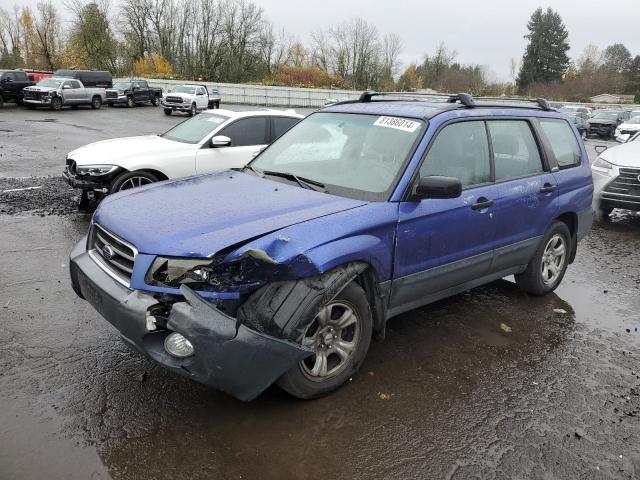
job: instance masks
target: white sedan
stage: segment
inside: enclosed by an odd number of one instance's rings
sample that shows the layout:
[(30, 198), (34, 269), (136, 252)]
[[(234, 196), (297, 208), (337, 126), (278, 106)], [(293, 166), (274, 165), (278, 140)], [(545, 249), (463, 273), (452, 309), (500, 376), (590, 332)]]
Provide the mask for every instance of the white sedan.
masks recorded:
[(625, 144), (608, 149), (601, 153), (599, 157), (591, 166), (594, 185), (594, 203), (596, 208), (602, 215), (607, 216), (616, 208), (640, 211), (640, 133), (638, 133)]
[(79, 148), (67, 154), (66, 165), (63, 176), (70, 185), (83, 191), (81, 202), (90, 199), (98, 199), (107, 194), (164, 180), (243, 167), (266, 146), (301, 120), (303, 116), (290, 111), (269, 110), (240, 112), (217, 109), (201, 113), (175, 126), (164, 134), (111, 139), (97, 142)]

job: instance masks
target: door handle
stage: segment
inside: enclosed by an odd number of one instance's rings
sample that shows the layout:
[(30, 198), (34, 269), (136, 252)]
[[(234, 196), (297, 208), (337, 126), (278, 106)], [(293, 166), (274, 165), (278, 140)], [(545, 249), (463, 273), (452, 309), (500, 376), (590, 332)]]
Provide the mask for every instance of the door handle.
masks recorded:
[(557, 187), (556, 185), (553, 185), (549, 183), (545, 183), (541, 189), (540, 190), (541, 193), (549, 193), (555, 191)]
[(475, 210), (479, 210), (487, 208), (493, 205), (494, 201), (490, 200), (485, 197), (481, 197), (477, 199), (476, 203), (472, 205), (472, 209)]

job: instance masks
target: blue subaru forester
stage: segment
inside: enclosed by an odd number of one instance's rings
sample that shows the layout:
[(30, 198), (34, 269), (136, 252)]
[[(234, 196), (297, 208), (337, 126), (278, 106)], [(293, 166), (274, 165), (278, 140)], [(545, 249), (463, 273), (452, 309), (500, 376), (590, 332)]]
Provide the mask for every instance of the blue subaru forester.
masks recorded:
[[(545, 101), (484, 101), (465, 94), (427, 101), (392, 98), (366, 91), (358, 101), (340, 103), (313, 113), (269, 146), (244, 169), (163, 182), (109, 196), (96, 211), (88, 234), (71, 253), (71, 279), (74, 290), (120, 331), (125, 342), (170, 369), (249, 401), (274, 382), (296, 397), (313, 398), (340, 387), (361, 367), (373, 336), (383, 338), (388, 318), (465, 290), (512, 275), (523, 290), (536, 296), (554, 291), (575, 257), (578, 241), (591, 229), (593, 184), (587, 156), (579, 134), (567, 117), (549, 108)], [(221, 148), (209, 143), (201, 148)]]

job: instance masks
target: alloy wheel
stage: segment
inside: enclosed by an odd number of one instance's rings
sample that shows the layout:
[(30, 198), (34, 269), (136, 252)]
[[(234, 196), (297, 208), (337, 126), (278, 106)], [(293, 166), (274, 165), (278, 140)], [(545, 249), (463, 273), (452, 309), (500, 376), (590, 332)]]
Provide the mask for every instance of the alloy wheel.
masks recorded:
[(335, 301), (323, 307), (307, 328), (302, 340), (302, 344), (314, 350), (314, 354), (300, 362), (301, 370), (306, 377), (314, 381), (323, 381), (336, 376), (348, 366), (357, 347), (360, 338), (361, 322), (355, 309), (346, 303)]
[(151, 179), (141, 176), (135, 176), (129, 178), (122, 183), (117, 191), (129, 190), (128, 189), (134, 188), (153, 183)]
[(562, 273), (565, 265), (567, 248), (566, 246), (566, 242), (563, 236), (559, 234), (554, 234), (549, 240), (543, 253), (542, 260), (541, 270), (543, 282), (547, 285), (551, 285), (555, 283)]

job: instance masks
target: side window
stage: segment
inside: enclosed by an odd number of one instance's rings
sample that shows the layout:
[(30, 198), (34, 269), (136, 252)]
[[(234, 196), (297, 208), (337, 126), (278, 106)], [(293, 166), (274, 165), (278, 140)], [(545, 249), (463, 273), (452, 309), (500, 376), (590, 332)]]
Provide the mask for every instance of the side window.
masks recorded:
[(238, 120), (222, 130), (219, 135), (228, 136), (231, 140), (231, 147), (267, 144), (266, 135), (267, 117), (252, 117)]
[(301, 120), (296, 118), (282, 117), (272, 117), (272, 129), (273, 127), (272, 137), (271, 142), (272, 141), (279, 137), (297, 123)]
[(581, 152), (574, 134), (568, 123), (563, 120), (540, 119), (540, 124), (548, 139), (559, 166), (561, 169), (576, 166), (580, 164)]
[(75, 80), (73, 80), (69, 82), (71, 86), (71, 88), (76, 89), (81, 88), (81, 86), (79, 82)]
[(468, 121), (453, 124), (446, 127), (439, 133), (428, 152), (420, 169), (420, 176), (447, 176), (459, 178), (463, 187), (486, 183), (491, 181), (489, 148), (484, 121)]
[(28, 79), (27, 75), (23, 72), (14, 72), (14, 77), (16, 81), (28, 81)]
[(15, 81), (16, 78), (14, 73), (12, 72), (6, 72), (3, 77), (3, 79), (12, 80), (10, 81)]
[(198, 87), (197, 91), (197, 95), (203, 95), (204, 93), (204, 89), (202, 87)]
[(543, 166), (538, 147), (528, 122), (519, 120), (510, 120), (508, 121), (491, 121), (487, 122), (493, 148), (495, 167), (495, 180), (497, 181), (537, 174), (543, 172)]
[(143, 89), (149, 88), (148, 87), (148, 85), (146, 81), (139, 81), (138, 84), (139, 87)]

